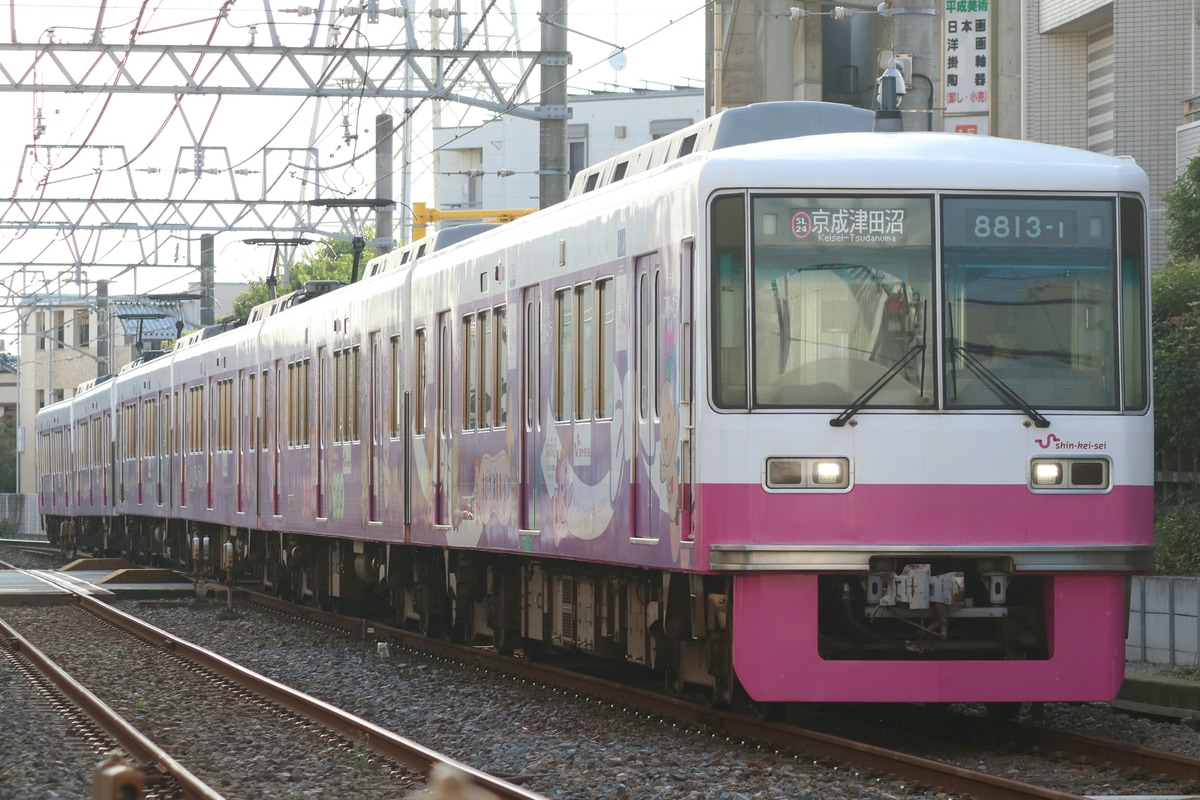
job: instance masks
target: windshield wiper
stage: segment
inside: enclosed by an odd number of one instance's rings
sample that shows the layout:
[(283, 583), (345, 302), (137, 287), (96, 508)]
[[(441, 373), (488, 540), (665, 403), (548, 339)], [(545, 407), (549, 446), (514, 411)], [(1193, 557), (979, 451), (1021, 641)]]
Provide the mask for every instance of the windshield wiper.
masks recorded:
[(866, 406), (872, 398), (906, 366), (919, 354), (924, 354), (926, 343), (922, 341), (909, 349), (898, 361), (873, 383), (840, 414), (829, 421), (832, 427), (843, 427), (859, 411)]
[(966, 366), (1000, 396), (1023, 411), (1034, 423), (1037, 428), (1050, 428), (1050, 421), (1035, 409), (1009, 386), (993, 373), (980, 361), (963, 346), (959, 345), (954, 347), (954, 353), (962, 357)]

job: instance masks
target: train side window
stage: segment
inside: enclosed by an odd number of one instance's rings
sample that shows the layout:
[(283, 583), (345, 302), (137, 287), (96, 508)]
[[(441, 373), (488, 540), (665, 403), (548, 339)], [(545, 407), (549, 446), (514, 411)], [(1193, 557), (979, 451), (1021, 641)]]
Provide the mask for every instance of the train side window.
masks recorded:
[(575, 317), (578, 321), (578, 332), (575, 338), (575, 392), (575, 418), (581, 420), (591, 419), (594, 412), (595, 362), (594, 343), (594, 288), (592, 284), (585, 284), (575, 288)]
[(449, 407), (451, 396), (451, 360), (452, 356), (450, 336), (451, 327), (446, 320), (440, 326), (439, 346), (440, 350), (437, 398), (437, 415), (440, 433), (444, 436), (449, 435), (450, 415)]
[(653, 318), (650, 303), (649, 281), (647, 273), (641, 273), (638, 282), (638, 306), (639, 322), (638, 331), (639, 351), (638, 355), (639, 397), (638, 410), (641, 419), (646, 419), (650, 413), (651, 401), (650, 397), (653, 374), (653, 365), (651, 347)]
[(495, 339), (495, 360), (493, 393), (494, 403), (494, 414), (495, 424), (499, 427), (506, 427), (507, 423), (507, 318), (505, 306), (497, 306), (493, 311), (493, 323)]
[(570, 419), (572, 401), (574, 345), (573, 289), (564, 289), (555, 293), (555, 364), (554, 385), (554, 414), (556, 422)]
[(259, 420), (261, 427), (259, 440), (261, 449), (265, 451), (268, 447), (269, 435), (269, 369), (263, 369), (261, 379), (261, 398)]
[(204, 387), (201, 385), (190, 387), (188, 396), (189, 402), (188, 414), (189, 434), (188, 453), (198, 453), (202, 452), (203, 434), (203, 421), (205, 417), (203, 410)]
[(464, 431), (474, 430), (476, 426), (477, 396), (477, 377), (474, 361), (477, 344), (476, 339), (476, 321), (474, 315), (466, 315), (462, 321), (462, 369), (463, 391), (463, 414), (462, 427)]
[[(344, 368), (344, 351), (338, 349), (334, 354), (333, 399), (333, 426), (334, 434), (333, 438), (335, 442), (341, 442), (345, 440), (344, 418), (344, 387), (345, 383)], [(266, 440), (264, 434), (264, 448)], [(264, 410), (265, 408), (265, 395), (264, 397)]]
[(303, 366), (304, 409), (303, 411), (304, 425), (302, 433), (302, 438), (305, 445), (310, 444), (311, 438), (310, 427), (311, 429), (312, 401), (313, 388), (311, 381), (311, 358), (304, 359)]
[(150, 400), (146, 399), (141, 402), (141, 413), (137, 416), (138, 426), (137, 445), (139, 458), (150, 455), (152, 452), (149, 434), (152, 430), (151, 423), (151, 409)]
[(162, 398), (163, 407), (162, 411), (163, 429), (163, 441), (161, 451), (163, 455), (170, 455), (172, 444), (173, 419), (172, 414), (173, 409), (171, 392), (164, 392)]
[(525, 430), (531, 431), (535, 429), (539, 420), (540, 370), (540, 310), (538, 301), (530, 298), (525, 304), (523, 377), (525, 416)]
[(257, 451), (258, 445), (258, 397), (256, 391), (256, 373), (250, 373), (247, 377), (247, 397), (249, 404), (249, 408), (248, 412), (249, 416), (248, 426), (249, 434), (249, 451)]
[(712, 204), (710, 228), (712, 239), (710, 250), (712, 296), (710, 314), (713, 321), (711, 348), (712, 394), (715, 405), (725, 408), (745, 408), (747, 403), (746, 315), (746, 208), (744, 195), (718, 197)]
[(360, 401), (362, 397), (361, 376), (361, 346), (356, 346), (350, 349), (350, 357), (347, 405), (349, 412), (349, 428), (351, 441), (359, 441), (361, 437), (360, 414)]
[(307, 445), (309, 441), (308, 427), (310, 419), (309, 410), (309, 391), (310, 359), (305, 359), (288, 364), (287, 395), (288, 445), (292, 447)]
[(140, 441), (137, 419), (138, 421), (138, 411), (136, 403), (130, 403), (125, 408), (125, 422), (124, 431), (126, 440), (125, 459), (136, 459)]
[(481, 311), (478, 316), (478, 337), (479, 407), (478, 422), (480, 430), (492, 427), (494, 392), (493, 382), (495, 371), (494, 354), (493, 350), (494, 344), (491, 323), (491, 314), (487, 311)]
[[(218, 381), (216, 388), (216, 401), (217, 405), (216, 422), (217, 427), (215, 451), (220, 452), (232, 451), (232, 421), (233, 417), (232, 406), (232, 379)], [(146, 411), (150, 410), (148, 405)]]
[(663, 364), (662, 353), (662, 326), (660, 322), (660, 310), (663, 301), (661, 287), (661, 270), (656, 267), (654, 274), (652, 314), (653, 334), (653, 346), (651, 372), (653, 376), (652, 393), (655, 420), (661, 418), (660, 397), (660, 392), (657, 387), (666, 385), (667, 375), (659, 375), (659, 371)]
[(1137, 200), (1123, 197), (1120, 201), (1120, 229), (1122, 304), (1122, 342), (1124, 353), (1124, 407), (1130, 410), (1140, 410), (1146, 407), (1147, 383), (1145, 352), (1145, 266), (1144, 261), (1145, 233), (1143, 205)]
[(414, 337), (413, 388), (413, 411), (414, 431), (416, 435), (422, 435), (426, 433), (425, 403), (425, 389), (427, 377), (426, 352), (426, 331), (423, 327), (416, 330)]
[(297, 401), (297, 362), (288, 362), (287, 367), (286, 394), (287, 420), (287, 444), (289, 448), (294, 447), (297, 443), (298, 438), (296, 428), (298, 416), (295, 412)]
[(612, 419), (615, 403), (614, 391), (616, 366), (615, 361), (615, 315), (613, 285), (613, 278), (607, 278), (596, 282), (597, 351), (597, 417), (603, 419)]
[(391, 421), (390, 428), (391, 439), (399, 438), (403, 432), (403, 409), (401, 383), (402, 341), (400, 336), (392, 336), (390, 342), (391, 346), (390, 371), (390, 391), (391, 395), (390, 410)]

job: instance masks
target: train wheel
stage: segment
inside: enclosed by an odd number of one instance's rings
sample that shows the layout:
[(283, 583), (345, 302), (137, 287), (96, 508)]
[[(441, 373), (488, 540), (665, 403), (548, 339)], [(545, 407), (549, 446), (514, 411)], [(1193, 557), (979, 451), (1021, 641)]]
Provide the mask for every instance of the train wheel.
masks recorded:
[(1018, 702), (993, 702), (984, 704), (988, 718), (1000, 722), (1011, 722), (1017, 719), (1021, 710), (1022, 704)]
[(546, 651), (546, 647), (544, 642), (540, 640), (531, 638), (521, 638), (521, 647), (526, 658), (531, 661), (536, 662), (543, 660)]
[(756, 717), (765, 721), (774, 722), (785, 722), (789, 704), (785, 702), (761, 702), (753, 701), (753, 708)]
[(502, 627), (493, 629), (493, 644), (497, 652), (502, 655), (509, 656), (513, 655), (520, 641), (519, 634)]

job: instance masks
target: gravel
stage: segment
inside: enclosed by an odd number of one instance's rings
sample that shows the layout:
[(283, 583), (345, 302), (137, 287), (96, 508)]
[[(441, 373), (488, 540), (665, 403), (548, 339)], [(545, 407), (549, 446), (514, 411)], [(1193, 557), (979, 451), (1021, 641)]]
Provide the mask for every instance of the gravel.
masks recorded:
[[(705, 732), (690, 730), (460, 664), (393, 647), (386, 653), (353, 641), (344, 634), (242, 606), (236, 619), (223, 619), (224, 603), (150, 604), (122, 602), (117, 605), (161, 627), (462, 762), (561, 800), (603, 797), (619, 800), (744, 800), (764, 798), (947, 798), (946, 794), (879, 775), (732, 742)], [(71, 782), (81, 772), (89, 775), (95, 756), (67, 756), (64, 745), (72, 736), (34, 701), (8, 691), (8, 669), (0, 662), (0, 796), (15, 798), (89, 797), (90, 783)], [(1046, 709), (1049, 725), (1200, 756), (1200, 736), (1186, 726), (1131, 718), (1101, 705), (1049, 704)], [(1045, 760), (1013, 754), (975, 755), (963, 755), (964, 766), (1089, 794), (1122, 793), (1132, 786), (1123, 777), (1063, 760)], [(20, 764), (53, 764), (58, 788), (47, 790), (35, 767), (13, 769)], [(303, 758), (305, 743), (296, 741), (285, 754), (292, 759)], [(373, 797), (369, 791), (352, 796)]]

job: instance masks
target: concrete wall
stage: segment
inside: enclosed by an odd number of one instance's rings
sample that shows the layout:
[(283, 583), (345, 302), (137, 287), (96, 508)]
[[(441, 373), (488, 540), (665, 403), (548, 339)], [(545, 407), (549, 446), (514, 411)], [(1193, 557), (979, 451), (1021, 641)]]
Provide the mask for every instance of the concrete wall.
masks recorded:
[(37, 495), (31, 494), (0, 494), (0, 519), (8, 522), (16, 527), (18, 537), (25, 538), (39, 538), (44, 535), (41, 526)]
[(1130, 661), (1142, 661), (1154, 664), (1189, 666), (1200, 665), (1200, 577), (1134, 576), (1132, 585), (1129, 628), (1126, 644), (1126, 658)]

